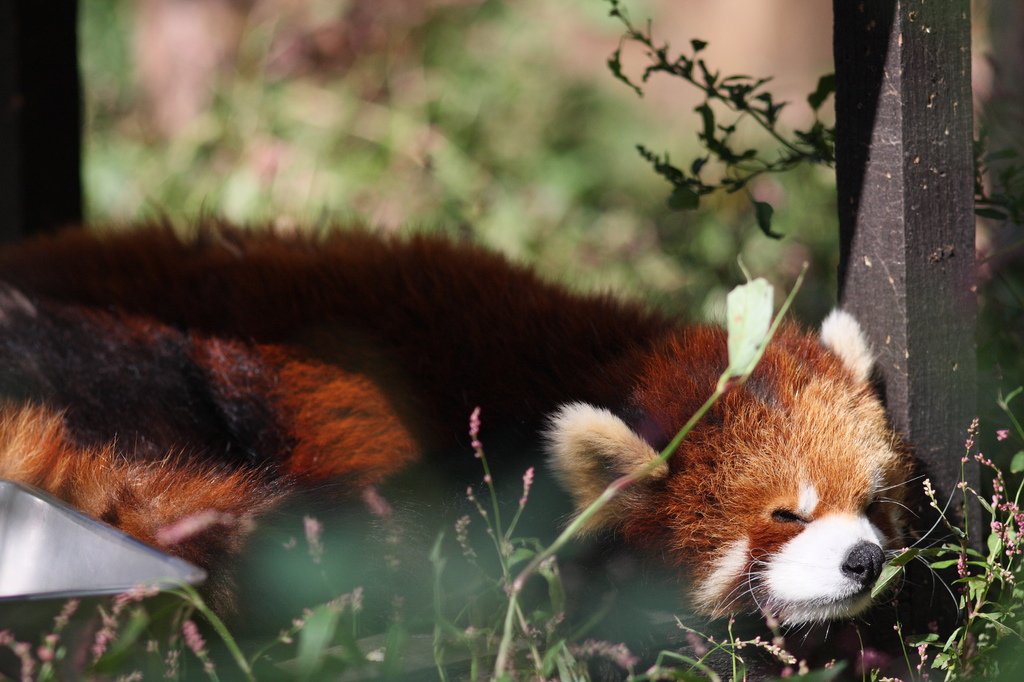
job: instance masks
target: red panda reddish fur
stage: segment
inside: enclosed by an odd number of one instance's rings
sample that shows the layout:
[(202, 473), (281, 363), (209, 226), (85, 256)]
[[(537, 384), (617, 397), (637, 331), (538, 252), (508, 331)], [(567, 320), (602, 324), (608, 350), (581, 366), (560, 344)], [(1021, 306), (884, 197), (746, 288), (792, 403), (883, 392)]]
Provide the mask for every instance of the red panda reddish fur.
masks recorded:
[[(714, 327), (682, 325), (644, 307), (608, 296), (574, 294), (487, 250), (435, 236), (383, 237), (356, 230), (301, 237), (206, 226), (186, 240), (159, 226), (114, 235), (74, 230), (0, 251), (0, 279), (13, 288), (0, 298), (0, 353), (21, 354), (27, 335), (50, 341), (83, 339), (82, 357), (104, 362), (131, 355), (130, 377), (79, 362), (39, 375), (48, 353), (0, 378), (5, 399), (0, 474), (36, 484), (137, 536), (217, 572), (220, 559), (239, 552), (251, 524), (292, 490), (322, 487), (352, 495), (419, 467), (454, 467), (450, 448), (463, 442), (467, 416), (480, 405), (494, 430), (546, 439), (554, 472), (579, 510), (609, 481), (654, 457), (710, 394), (727, 363), (725, 333)], [(902, 534), (901, 484), (907, 474), (907, 460), (866, 380), (868, 349), (860, 337), (835, 352), (790, 324), (772, 341), (751, 380), (723, 397), (664, 466), (628, 491), (588, 529), (614, 532), (621, 542), (682, 571), (696, 607), (712, 615), (757, 606), (792, 623), (851, 615), (863, 609), (884, 549), (892, 548)], [(81, 404), (77, 383), (131, 381), (134, 376), (153, 377), (152, 399), (170, 403), (165, 425), (144, 406), (114, 402), (97, 419)], [(202, 532), (181, 547), (161, 543), (161, 529), (206, 510), (223, 511), (219, 545)], [(813, 543), (826, 544), (826, 558), (807, 560)]]

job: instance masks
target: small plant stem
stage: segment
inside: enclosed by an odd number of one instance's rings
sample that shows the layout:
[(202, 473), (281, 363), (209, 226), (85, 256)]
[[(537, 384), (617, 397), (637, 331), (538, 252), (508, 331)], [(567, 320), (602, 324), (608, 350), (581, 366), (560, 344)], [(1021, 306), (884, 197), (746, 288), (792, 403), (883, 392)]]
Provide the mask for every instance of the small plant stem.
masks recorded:
[(512, 520), (503, 535), (504, 542), (508, 542), (511, 540), (514, 530), (517, 525), (523, 511), (524, 507), (521, 505), (517, 510)]
[(725, 389), (719, 386), (708, 399), (687, 422), (663, 451), (658, 458), (630, 473), (620, 477), (611, 483), (594, 502), (569, 524), (552, 544), (543, 551), (537, 554), (517, 576), (510, 585), (510, 599), (501, 641), (495, 663), (495, 678), (500, 678), (505, 674), (513, 632), (514, 613), (518, 608), (518, 597), (527, 581), (537, 570), (542, 562), (557, 553), (585, 524), (588, 520), (608, 503), (620, 492), (650, 473), (655, 468), (666, 461), (674, 452), (692, 428), (724, 393)]
[[(475, 442), (476, 455), (481, 461), (484, 472), (484, 480), (488, 488), (491, 500), (493, 515), (493, 522), (489, 519), (482, 506), (478, 504), (478, 508), (488, 526), (489, 532), (495, 544), (496, 551), (501, 567), (503, 577), (507, 580), (509, 576), (508, 554), (505, 550), (507, 535), (502, 529), (498, 499), (487, 459), (482, 447), (479, 443)], [(474, 442), (477, 437), (475, 433), (473, 434)]]
[[(737, 662), (742, 660), (735, 653), (731, 656), (732, 670), (732, 680), (740, 679), (738, 676)], [(734, 619), (730, 617), (728, 625), (728, 638), (731, 643), (735, 643), (735, 638), (733, 631)]]
[(245, 678), (251, 682), (256, 682), (251, 667), (231, 633), (220, 619), (210, 610), (192, 587), (187, 585), (182, 585), (180, 589), (174, 591), (203, 615), (206, 620), (214, 629), (223, 641)]
[(513, 629), (515, 613), (518, 608), (518, 603), (519, 591), (513, 588), (510, 593), (508, 606), (506, 611), (501, 641), (498, 650), (495, 662), (494, 677), (497, 680), (501, 679), (505, 674), (507, 667), (514, 627)]
[(914, 668), (910, 659), (910, 655), (907, 649), (907, 643), (902, 630), (902, 626), (897, 614), (895, 626), (900, 645), (901, 651), (902, 651), (907, 670), (911, 672)]
[[(535, 666), (538, 671), (542, 669), (543, 665), (542, 657), (541, 656), (533, 642), (528, 637), (526, 642), (529, 642), (530, 651), (533, 658)], [(519, 621), (521, 630), (525, 633), (528, 633), (528, 623), (519, 605), (517, 603), (515, 611)]]
[[(486, 457), (481, 454), (481, 459), (485, 474), (485, 481), (488, 487), (491, 499), (494, 518), (494, 525), (495, 541), (498, 542), (500, 538), (504, 537), (501, 524), (498, 499), (489, 467)], [(499, 547), (499, 555), (501, 553)]]
[(1018, 395), (1022, 392), (1022, 389), (1019, 387), (1004, 398), (1001, 394), (1001, 390), (997, 400), (997, 404), (1004, 412), (1011, 421), (1018, 435), (1024, 439), (1024, 429), (1009, 407), (1009, 403)]
[[(864, 659), (865, 649), (863, 638), (860, 627), (855, 626), (854, 630), (855, 630), (857, 636), (859, 647), (859, 652), (862, 660)], [(861, 673), (861, 682), (867, 682), (868, 666), (863, 666)]]

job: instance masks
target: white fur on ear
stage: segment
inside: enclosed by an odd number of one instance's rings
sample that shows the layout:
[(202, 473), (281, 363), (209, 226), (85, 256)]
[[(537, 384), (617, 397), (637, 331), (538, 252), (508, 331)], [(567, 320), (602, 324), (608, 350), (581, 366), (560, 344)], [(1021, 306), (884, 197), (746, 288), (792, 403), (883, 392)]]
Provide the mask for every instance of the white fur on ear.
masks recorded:
[(822, 343), (838, 356), (858, 381), (867, 381), (870, 377), (875, 358), (868, 342), (858, 322), (849, 312), (836, 308), (826, 317), (821, 326), (820, 336)]
[[(578, 402), (564, 405), (552, 416), (547, 436), (550, 463), (557, 478), (572, 497), (577, 515), (591, 504), (613, 480), (655, 460), (660, 454), (609, 410)], [(621, 506), (613, 502), (589, 519), (582, 532), (593, 531), (613, 523)], [(650, 472), (649, 478), (664, 478), (668, 473), (667, 463), (661, 463)]]

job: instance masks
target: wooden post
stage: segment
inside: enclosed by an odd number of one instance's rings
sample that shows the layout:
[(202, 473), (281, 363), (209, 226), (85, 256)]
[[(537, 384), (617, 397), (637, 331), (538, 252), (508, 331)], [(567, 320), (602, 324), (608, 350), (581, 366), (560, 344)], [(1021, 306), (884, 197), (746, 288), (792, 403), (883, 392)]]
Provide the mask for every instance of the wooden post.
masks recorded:
[[(960, 513), (958, 483), (968, 428), (975, 414), (975, 341), (976, 305), (974, 245), (972, 119), (969, 0), (833, 0), (836, 80), (836, 150), (841, 252), (839, 301), (862, 322), (879, 357), (880, 384), (895, 428), (906, 437), (936, 489), (941, 504), (952, 495), (954, 517)], [(952, 601), (945, 589), (926, 587), (911, 592), (915, 625), (927, 622), (937, 600)], [(980, 544), (980, 515), (973, 509), (971, 525)], [(976, 486), (978, 471), (973, 462), (968, 466), (969, 481)], [(927, 577), (913, 576), (912, 583)]]
[(11, 241), (31, 232), (53, 229), (62, 225), (81, 222), (82, 196), (80, 178), (80, 90), (77, 59), (77, 0), (54, 0), (50, 2), (0, 0), (0, 241)]

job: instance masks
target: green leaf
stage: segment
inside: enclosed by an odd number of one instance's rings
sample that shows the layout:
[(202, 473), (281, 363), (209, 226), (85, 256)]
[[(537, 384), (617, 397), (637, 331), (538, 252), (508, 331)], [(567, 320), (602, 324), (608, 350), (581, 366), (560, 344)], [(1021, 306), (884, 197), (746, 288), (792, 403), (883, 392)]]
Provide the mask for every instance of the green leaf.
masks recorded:
[(1003, 551), (1003, 542), (1001, 537), (997, 533), (993, 532), (988, 535), (987, 541), (987, 545), (989, 552), (989, 556), (997, 556)]
[(958, 559), (952, 559), (934, 562), (929, 564), (931, 568), (936, 570), (940, 570), (954, 566), (958, 565), (961, 559), (957, 558)]
[(976, 614), (976, 616), (993, 624), (993, 626), (1000, 630), (1003, 635), (1011, 635), (1015, 634), (1013, 629), (1008, 626), (995, 617), (985, 612), (980, 612)]
[(1021, 473), (1024, 469), (1024, 451), (1018, 451), (1012, 458), (1010, 466), (1010, 471), (1013, 473)]
[(565, 593), (557, 563), (553, 560), (549, 560), (541, 563), (537, 572), (548, 582), (550, 606), (553, 613), (558, 613), (563, 611), (565, 607)]
[(986, 162), (1016, 158), (1018, 155), (1018, 151), (1011, 149), (1003, 149), (987, 154), (984, 159)]
[(764, 235), (774, 239), (780, 239), (783, 235), (776, 233), (771, 230), (771, 223), (774, 211), (773, 207), (766, 202), (758, 201), (754, 201), (755, 215), (758, 226)]
[(1008, 214), (1002, 211), (992, 208), (975, 208), (975, 215), (981, 217), (996, 220), (1007, 220)]
[(828, 668), (821, 668), (802, 674), (788, 677), (787, 680), (798, 680), (804, 682), (827, 682), (838, 677), (847, 665), (847, 661), (840, 661)]
[(976, 601), (980, 598), (984, 598), (988, 591), (988, 585), (985, 579), (978, 578), (976, 579), (966, 581), (968, 589), (969, 597), (971, 601)]
[(509, 566), (513, 566), (524, 561), (527, 561), (533, 558), (537, 553), (527, 547), (518, 547), (513, 552), (509, 558), (508, 561)]
[(679, 185), (674, 188), (667, 200), (668, 207), (673, 210), (693, 210), (699, 207), (700, 199), (698, 194), (688, 187), (684, 185)]
[(932, 553), (934, 550), (923, 551), (916, 548), (909, 548), (892, 559), (889, 564), (897, 566), (904, 566), (910, 563), (915, 558), (920, 555), (924, 555)]
[(402, 667), (409, 638), (409, 634), (400, 622), (396, 622), (388, 628), (385, 646), (385, 655), (380, 676), (384, 679), (399, 679), (402, 671)]
[(752, 372), (759, 356), (761, 346), (765, 343), (772, 321), (774, 295), (772, 286), (763, 278), (758, 278), (736, 287), (726, 296), (729, 367), (726, 374), (733, 378), (742, 377)]
[(886, 592), (891, 585), (896, 581), (903, 572), (905, 566), (916, 557), (922, 554), (921, 550), (914, 548), (910, 548), (905, 551), (888, 562), (884, 567), (872, 590), (872, 598), (876, 598)]
[(835, 78), (834, 74), (828, 74), (821, 77), (818, 82), (816, 90), (808, 96), (807, 100), (809, 104), (816, 113), (829, 96), (835, 92)]
[(903, 574), (904, 567), (890, 564), (885, 565), (880, 575), (872, 589), (871, 597), (874, 599), (887, 592), (890, 586)]
[(937, 643), (939, 639), (938, 634), (932, 633), (924, 635), (907, 635), (907, 644), (915, 648), (923, 644), (926, 645), (933, 645)]
[(694, 53), (698, 53), (707, 47), (708, 43), (704, 41), (697, 39), (692, 39), (690, 42)]
[(297, 672), (300, 679), (309, 679), (321, 669), (327, 648), (331, 645), (341, 614), (339, 609), (324, 604), (315, 608), (311, 614), (306, 618), (305, 623), (299, 633), (299, 643), (296, 661)]
[(706, 142), (711, 142), (715, 140), (715, 118), (713, 110), (706, 103), (697, 107), (695, 111), (701, 115), (703, 123), (703, 131), (702, 136)]

